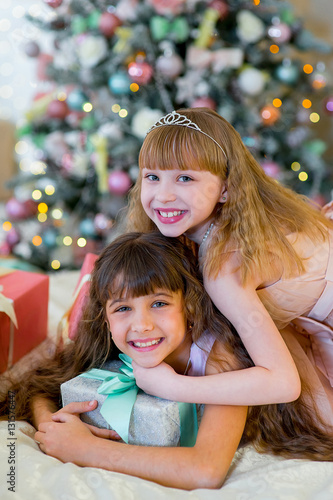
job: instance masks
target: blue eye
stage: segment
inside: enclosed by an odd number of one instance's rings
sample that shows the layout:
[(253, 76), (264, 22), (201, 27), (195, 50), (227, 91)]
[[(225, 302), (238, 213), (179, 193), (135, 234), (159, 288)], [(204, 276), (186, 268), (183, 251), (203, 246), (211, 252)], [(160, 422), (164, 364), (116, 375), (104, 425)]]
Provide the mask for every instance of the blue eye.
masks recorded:
[(158, 301), (154, 303), (152, 307), (154, 307), (159, 308), (167, 305), (167, 303), (162, 301)]
[(148, 174), (144, 177), (150, 180), (151, 181), (155, 181), (159, 180), (158, 176), (154, 174)]
[(193, 180), (192, 178), (186, 175), (183, 175), (179, 177), (178, 180), (182, 182), (188, 182)]
[(126, 306), (123, 306), (115, 310), (115, 312), (124, 312), (130, 310), (130, 307)]

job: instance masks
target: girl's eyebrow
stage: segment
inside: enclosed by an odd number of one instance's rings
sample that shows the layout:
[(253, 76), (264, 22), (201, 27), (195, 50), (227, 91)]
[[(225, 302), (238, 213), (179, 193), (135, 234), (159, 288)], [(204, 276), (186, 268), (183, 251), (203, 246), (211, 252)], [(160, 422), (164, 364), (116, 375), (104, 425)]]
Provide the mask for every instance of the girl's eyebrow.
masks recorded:
[(114, 299), (111, 303), (110, 301), (109, 307), (113, 306), (115, 304), (123, 301), (127, 299), (125, 298), (117, 298), (119, 299)]
[(172, 298), (172, 294), (165, 292), (159, 292), (151, 295), (154, 297), (162, 296), (166, 296)]
[[(161, 296), (168, 297), (172, 298), (172, 294), (171, 294), (167, 292), (156, 292), (158, 293), (150, 294), (149, 295), (155, 298)], [(120, 297), (122, 298), (118, 298), (111, 301), (113, 302), (110, 302), (109, 307), (111, 307), (116, 304), (120, 302), (123, 302), (130, 299), (127, 297)]]

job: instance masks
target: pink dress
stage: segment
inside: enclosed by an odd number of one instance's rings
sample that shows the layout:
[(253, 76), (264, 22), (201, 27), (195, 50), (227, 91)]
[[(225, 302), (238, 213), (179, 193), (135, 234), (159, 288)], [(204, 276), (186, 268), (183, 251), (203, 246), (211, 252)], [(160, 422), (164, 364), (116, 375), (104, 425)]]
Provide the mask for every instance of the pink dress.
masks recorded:
[(328, 240), (324, 242), (315, 242), (303, 234), (297, 235), (293, 234), (287, 237), (298, 253), (304, 259), (305, 271), (302, 275), (286, 279), (282, 278), (272, 285), (257, 290), (257, 294), (268, 311), (287, 344), (293, 356), (300, 373), (310, 386), (315, 397), (319, 411), (326, 420), (333, 424), (333, 236), (332, 231)]

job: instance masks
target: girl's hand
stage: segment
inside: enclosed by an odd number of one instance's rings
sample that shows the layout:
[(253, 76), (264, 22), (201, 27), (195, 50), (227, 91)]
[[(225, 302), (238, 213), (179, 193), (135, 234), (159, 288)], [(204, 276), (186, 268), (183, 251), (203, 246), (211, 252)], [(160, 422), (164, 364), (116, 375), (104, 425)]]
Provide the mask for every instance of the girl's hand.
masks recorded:
[[(73, 402), (67, 405), (52, 415), (52, 421), (61, 422), (62, 415), (63, 413), (70, 414), (78, 416), (82, 413), (88, 412), (96, 409), (98, 404), (96, 400), (91, 401), (77, 402)], [(89, 424), (83, 423), (92, 433), (94, 435), (101, 438), (115, 440), (119, 440), (122, 438), (113, 430), (99, 428)]]
[(54, 422), (44, 422), (39, 425), (39, 430), (35, 434), (35, 439), (44, 453), (65, 462), (71, 462), (82, 466), (86, 465), (86, 461), (94, 449), (94, 441), (97, 439), (86, 425), (82, 422), (78, 416), (68, 413), (63, 412), (58, 415), (58, 421)]
[(151, 368), (143, 368), (133, 361), (132, 363), (134, 376), (136, 380), (136, 383), (142, 390), (148, 394), (166, 399), (173, 399), (173, 388), (178, 376), (171, 366), (162, 361), (158, 366)]

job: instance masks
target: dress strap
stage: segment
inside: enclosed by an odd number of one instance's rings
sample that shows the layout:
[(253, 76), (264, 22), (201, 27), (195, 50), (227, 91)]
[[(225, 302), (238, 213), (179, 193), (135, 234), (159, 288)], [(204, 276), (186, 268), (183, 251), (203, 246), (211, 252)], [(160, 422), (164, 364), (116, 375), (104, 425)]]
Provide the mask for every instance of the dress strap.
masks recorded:
[(209, 355), (215, 341), (215, 337), (211, 334), (207, 332), (204, 332), (197, 342), (192, 344), (190, 354), (191, 365), (187, 375), (194, 376), (205, 376), (206, 365)]

